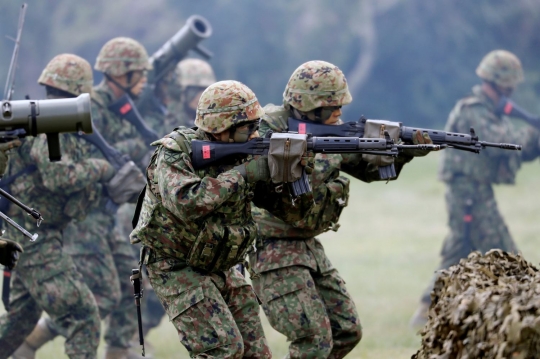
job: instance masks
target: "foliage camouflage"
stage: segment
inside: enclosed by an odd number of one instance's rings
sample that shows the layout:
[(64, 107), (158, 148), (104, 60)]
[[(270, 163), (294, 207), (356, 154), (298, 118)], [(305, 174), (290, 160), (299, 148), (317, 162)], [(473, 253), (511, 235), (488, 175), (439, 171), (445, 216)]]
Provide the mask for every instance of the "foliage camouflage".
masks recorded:
[(308, 112), (320, 107), (331, 106), (342, 106), (351, 103), (352, 97), (348, 88), (346, 79), (342, 71), (336, 66), (330, 63), (323, 61), (309, 61), (299, 66), (292, 74), (285, 88), (283, 95), (283, 101), (286, 106), (291, 106), (303, 112)]
[(102, 48), (97, 56), (94, 68), (99, 71), (112, 76), (121, 76), (131, 71), (144, 70), (148, 70), (152, 69), (146, 49), (137, 41), (133, 39), (125, 37), (118, 37), (108, 41)]
[(499, 250), (492, 250), (484, 255), (476, 251), (449, 269), (441, 271), (433, 292), (428, 322), (422, 331), (422, 348), (411, 358), (415, 359), (472, 358), (512, 358), (529, 359), (536, 358), (540, 349), (540, 300), (538, 294), (540, 287), (540, 276), (537, 268), (529, 263), (520, 255), (515, 255)]
[(93, 78), (92, 69), (89, 63), (84, 59), (76, 55), (70, 54), (62, 54), (54, 57), (46, 66), (38, 80), (39, 85), (45, 85), (62, 90), (77, 96), (83, 93), (91, 93), (93, 84)]
[(524, 80), (522, 66), (520, 60), (515, 55), (508, 51), (502, 50), (494, 50), (486, 55), (482, 60), (476, 70), (476, 73), (481, 79), (492, 82), (504, 88), (514, 88)]
[(228, 129), (233, 126), (239, 125), (245, 122), (255, 121), (262, 117), (264, 113), (253, 91), (243, 84), (237, 81), (222, 81), (212, 84), (204, 91), (199, 100), (195, 122), (197, 127), (208, 133), (220, 133)]

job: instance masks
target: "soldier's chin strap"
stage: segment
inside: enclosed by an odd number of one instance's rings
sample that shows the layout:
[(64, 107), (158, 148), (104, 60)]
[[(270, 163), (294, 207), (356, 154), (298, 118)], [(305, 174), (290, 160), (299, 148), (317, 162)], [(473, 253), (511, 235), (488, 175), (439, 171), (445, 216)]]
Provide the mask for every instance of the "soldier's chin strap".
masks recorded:
[[(122, 85), (112, 77), (108, 74), (104, 74), (105, 78), (109, 81), (113, 83), (118, 87), (121, 89), (130, 96), (133, 100), (137, 100), (137, 96), (130, 91), (137, 85), (137, 83), (131, 84), (131, 86), (126, 87)], [(127, 72), (129, 73), (126, 73), (128, 83), (131, 83), (132, 78), (133, 74), (132, 72)]]

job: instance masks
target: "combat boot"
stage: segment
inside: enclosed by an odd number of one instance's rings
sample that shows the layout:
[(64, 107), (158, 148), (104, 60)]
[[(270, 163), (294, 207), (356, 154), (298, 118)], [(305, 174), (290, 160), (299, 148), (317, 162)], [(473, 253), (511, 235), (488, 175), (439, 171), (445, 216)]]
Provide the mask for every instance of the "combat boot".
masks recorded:
[(428, 317), (429, 311), (430, 303), (429, 303), (422, 301), (414, 314), (411, 319), (410, 324), (411, 327), (418, 330), (424, 327), (428, 320), (429, 316)]
[(105, 354), (104, 359), (148, 359), (148, 357), (144, 357), (141, 355), (137, 353), (132, 351), (131, 352), (129, 348), (124, 348), (107, 346), (105, 350)]
[(12, 355), (12, 359), (35, 359), (36, 355), (36, 351), (46, 343), (54, 339), (56, 335), (50, 331), (45, 318), (40, 318), (37, 324), (33, 330), (28, 336), (23, 343)]

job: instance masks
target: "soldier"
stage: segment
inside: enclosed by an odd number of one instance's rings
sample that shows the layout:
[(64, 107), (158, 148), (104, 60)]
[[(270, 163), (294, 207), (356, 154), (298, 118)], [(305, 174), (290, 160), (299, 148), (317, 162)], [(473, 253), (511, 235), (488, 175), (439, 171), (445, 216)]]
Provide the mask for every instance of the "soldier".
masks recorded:
[(174, 82), (169, 85), (169, 114), (167, 121), (173, 125), (171, 127), (181, 126), (193, 127), (196, 114), (196, 110), (199, 99), (205, 88), (216, 82), (214, 73), (210, 64), (203, 60), (194, 58), (189, 58), (179, 62), (175, 69), (173, 78)]
[[(23, 250), (20, 244), (14, 241), (4, 238), (0, 237), (0, 264), (12, 269), (15, 267), (18, 260), (19, 254), (23, 252)], [(8, 154), (9, 150), (15, 147), (19, 147), (21, 145), (21, 141), (15, 140), (0, 144), (0, 178), (2, 177), (6, 170), (8, 163)]]
[[(494, 112), (501, 96), (509, 97), (518, 84), (523, 81), (523, 73), (520, 61), (514, 54), (504, 50), (496, 50), (486, 54), (475, 71), (482, 83), (473, 87), (472, 94), (458, 101), (449, 116), (445, 131), (460, 132), (467, 132), (472, 126), (480, 136), (484, 136), (494, 142), (512, 142), (522, 144), (523, 148), (521, 152), (487, 149), (473, 157), (462, 151), (445, 151), (442, 158), (439, 176), (446, 186), (446, 202), (450, 232), (444, 240), (441, 254), (442, 260), (439, 269), (444, 269), (456, 264), (473, 250), (477, 250), (483, 253), (496, 248), (511, 252), (517, 253), (517, 248), (497, 207), (493, 189), (493, 184), (514, 184), (516, 174), (523, 161), (532, 161), (540, 155), (539, 138), (538, 131), (528, 126), (521, 129), (516, 128), (507, 117), (500, 117)], [(437, 274), (436, 274), (421, 298), (421, 304), (411, 320), (412, 327), (423, 326), (427, 320), (430, 303), (430, 296)]]
[[(84, 220), (70, 223), (63, 232), (66, 238), (65, 251), (71, 255), (85, 282), (93, 293), (102, 319), (118, 307), (121, 297), (121, 283), (124, 278), (120, 278), (111, 252), (109, 236), (114, 227), (114, 213), (110, 213), (110, 204), (114, 207), (120, 204), (118, 199), (114, 197), (116, 202), (111, 203), (111, 197), (100, 194), (97, 206), (91, 210)], [(77, 56), (69, 54), (61, 54), (51, 60), (40, 76), (38, 83), (57, 93), (57, 97), (75, 97), (83, 93), (92, 93), (93, 74), (90, 64), (85, 60)], [(28, 337), (23, 344), (13, 355), (13, 359), (24, 359), (35, 358), (35, 351), (57, 335), (64, 333), (59, 323), (55, 323), (49, 318), (41, 318), (34, 330)], [(115, 348), (123, 343), (113, 328), (109, 324), (105, 333), (105, 340), (109, 348)], [(144, 186), (144, 179), (142, 173), (138, 171), (138, 179), (134, 177), (117, 179), (121, 182), (124, 188), (130, 187), (129, 182), (138, 180)], [(93, 120), (99, 120), (99, 112), (95, 103), (92, 103)], [(93, 148), (93, 157), (103, 157), (97, 148)], [(115, 350), (109, 349), (106, 356), (111, 356), (110, 352)], [(117, 176), (121, 176), (121, 170)], [(136, 190), (133, 195), (137, 195)]]
[[(216, 82), (212, 68), (207, 62), (200, 59), (192, 58), (185, 59), (178, 63), (175, 70), (166, 76), (164, 80), (160, 81), (157, 86), (158, 90), (156, 96), (168, 104), (169, 112), (164, 116), (160, 116), (157, 110), (147, 113), (142, 113), (145, 120), (152, 128), (157, 133), (161, 136), (165, 136), (171, 128), (180, 126), (193, 127), (196, 114), (196, 108), (200, 97), (205, 88)], [(154, 328), (160, 324), (162, 317), (166, 314), (158, 299), (155, 295), (151, 287), (145, 289), (145, 304), (143, 314), (143, 324), (145, 336)], [(128, 221), (131, 226), (131, 219), (133, 211), (132, 210)]]
[[(262, 303), (264, 311), (272, 327), (286, 336), (290, 343), (288, 358), (342, 358), (353, 349), (362, 337), (361, 325), (354, 302), (346, 289), (344, 281), (325, 254), (323, 245), (314, 237), (331, 229), (335, 231), (339, 228), (338, 220), (343, 209), (347, 204), (349, 192), (349, 179), (340, 175), (340, 170), (365, 182), (380, 180), (377, 167), (363, 160), (362, 154), (316, 154), (314, 170), (311, 177), (311, 184), (316, 205), (311, 211), (300, 216), (301, 220), (288, 225), (263, 209), (252, 207), (253, 216), (258, 225), (257, 251), (249, 255), (253, 286)], [(341, 123), (341, 107), (352, 101), (345, 76), (337, 66), (323, 61), (309, 61), (298, 67), (291, 76), (283, 94), (283, 106), (268, 105), (264, 107), (265, 115), (261, 122), (261, 135), (270, 131), (279, 132), (288, 132), (287, 118), (291, 117), (332, 125)], [(413, 158), (408, 155), (399, 156), (395, 163), (398, 175), (404, 165)], [(431, 143), (430, 137), (423, 138), (418, 132), (415, 137), (417, 143)]]
[[(63, 231), (72, 219), (82, 220), (90, 208), (96, 204), (103, 190), (103, 185), (114, 177), (115, 171), (106, 160), (91, 157), (91, 147), (75, 135), (64, 134), (60, 136), (60, 145), (63, 154), (61, 162), (49, 162), (46, 136), (25, 140), (12, 164), (11, 173), (23, 172), (20, 179), (13, 183), (10, 190), (24, 202), (31, 202), (38, 208), (46, 219), (38, 229), (39, 239), (32, 243), (15, 231), (11, 236), (19, 243), (25, 242), (25, 253), (21, 254), (17, 269), (14, 273), (10, 297), (11, 309), (0, 317), (0, 358), (5, 359), (20, 346), (39, 320), (43, 310), (61, 327), (66, 338), (65, 351), (70, 358), (95, 358), (99, 341), (100, 327), (98, 311), (94, 298), (78, 272), (71, 258), (63, 249)], [(65, 76), (75, 73), (81, 75), (76, 81), (78, 91), (90, 89), (92, 84), (80, 69), (82, 59), (73, 57), (57, 75), (59, 82)], [(46, 85), (47, 98), (75, 97), (66, 91)], [(11, 211), (12, 217), (18, 222), (27, 226), (34, 225), (29, 217), (18, 211)], [(46, 329), (39, 334), (49, 333)]]
[[(138, 223), (130, 236), (132, 243), (143, 243), (142, 261), (148, 269), (150, 282), (191, 357), (203, 358), (270, 358), (271, 356), (258, 314), (259, 308), (255, 294), (242, 275), (232, 266), (242, 262), (256, 235), (256, 227), (250, 213), (250, 204), (252, 200), (263, 208), (267, 208), (281, 217), (287, 217), (292, 204), (287, 196), (280, 198), (266, 182), (270, 177), (267, 156), (242, 159), (235, 158), (194, 171), (190, 156), (192, 139), (225, 142), (244, 142), (257, 136), (258, 121), (263, 112), (253, 92), (245, 85), (236, 81), (222, 81), (209, 86), (203, 93), (198, 104), (195, 129), (180, 127), (154, 144), (158, 146), (147, 169), (147, 186)], [(295, 204), (302, 208), (312, 206), (312, 196), (302, 196)]]
[(151, 67), (146, 49), (140, 43), (133, 39), (124, 37), (117, 37), (107, 42), (98, 53), (94, 69), (103, 73), (104, 77), (103, 81), (93, 89), (94, 93), (93, 99), (96, 103), (100, 114), (99, 120), (95, 121), (95, 125), (108, 142), (123, 153), (127, 154), (136, 162), (141, 160), (148, 151), (149, 146), (138, 133), (134, 126), (107, 108), (126, 93), (135, 100), (139, 96), (146, 82), (146, 73)]

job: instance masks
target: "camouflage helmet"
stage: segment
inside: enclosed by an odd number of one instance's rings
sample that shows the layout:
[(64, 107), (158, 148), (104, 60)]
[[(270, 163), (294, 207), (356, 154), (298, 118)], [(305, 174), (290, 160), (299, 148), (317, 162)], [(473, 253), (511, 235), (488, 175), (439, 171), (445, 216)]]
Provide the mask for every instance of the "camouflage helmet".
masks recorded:
[(252, 90), (242, 83), (237, 81), (228, 80), (214, 83), (205, 89), (200, 98), (198, 104), (195, 125), (206, 132), (215, 134), (220, 133), (232, 127), (240, 124), (257, 120), (263, 116), (264, 112)]
[(303, 112), (308, 112), (320, 107), (331, 106), (340, 106), (349, 104), (352, 100), (344, 74), (338, 67), (330, 63), (323, 61), (309, 61), (299, 66), (292, 74), (286, 86), (283, 96), (283, 100), (286, 107), (291, 106)]
[(70, 54), (61, 54), (56, 56), (50, 61), (42, 72), (38, 80), (39, 85), (49, 86), (69, 93), (77, 96), (83, 93), (91, 93), (93, 82), (93, 75), (91, 65), (84, 59), (76, 55)]
[(97, 57), (94, 68), (98, 71), (105, 73), (112, 76), (121, 76), (131, 71), (144, 70), (150, 70), (152, 67), (149, 61), (148, 55), (146, 50), (140, 43), (133, 39), (125, 37), (117, 37), (107, 42), (101, 49)]
[(486, 55), (482, 60), (476, 70), (476, 73), (481, 79), (492, 82), (501, 87), (509, 87), (514, 88), (524, 80), (522, 66), (520, 60), (511, 52), (504, 50), (494, 50)]
[(178, 83), (182, 89), (192, 86), (201, 87), (205, 88), (216, 82), (216, 79), (212, 68), (209, 63), (203, 60), (194, 58), (188, 58), (190, 59), (185, 59), (179, 62), (175, 70)]

